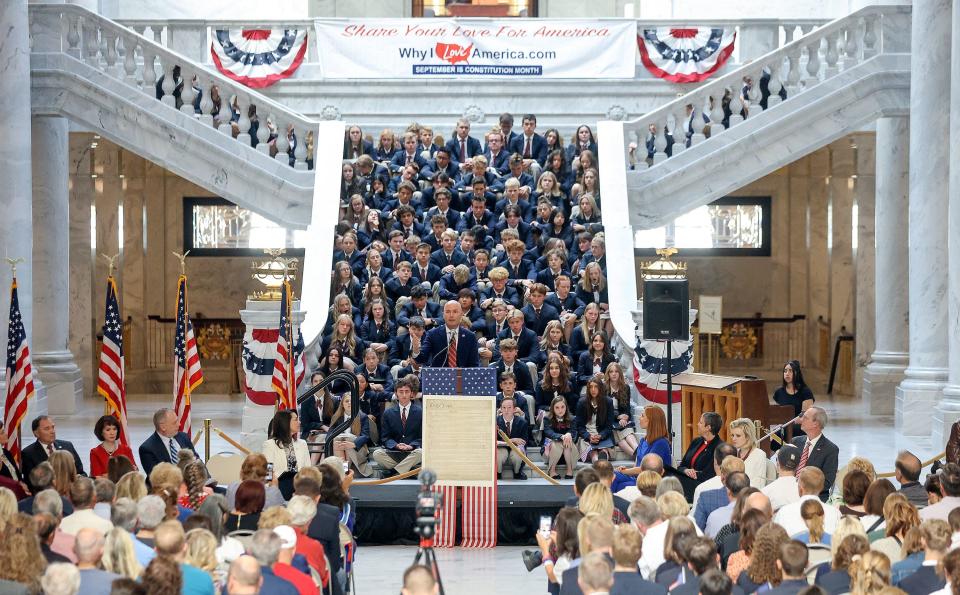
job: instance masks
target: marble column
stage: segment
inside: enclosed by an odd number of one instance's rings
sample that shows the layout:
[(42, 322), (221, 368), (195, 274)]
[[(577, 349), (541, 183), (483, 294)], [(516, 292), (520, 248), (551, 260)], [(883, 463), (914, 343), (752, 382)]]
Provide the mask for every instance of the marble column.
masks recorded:
[(875, 135), (867, 134), (856, 134), (855, 138), (857, 146), (856, 155), (856, 176), (854, 190), (857, 219), (852, 223), (856, 228), (856, 240), (854, 247), (856, 278), (855, 307), (855, 384), (854, 395), (861, 395), (865, 369), (876, 346), (875, 288), (876, 284), (875, 249), (875, 207), (876, 185), (874, 172), (876, 163), (875, 150)]
[(950, 46), (951, 30), (951, 0), (931, 0), (915, 3), (912, 9), (909, 171), (910, 198), (908, 211), (909, 229), (909, 364), (896, 394), (895, 427), (903, 434), (909, 436), (930, 436), (935, 442), (943, 430), (932, 433), (933, 413), (947, 379), (947, 273), (949, 269), (947, 249), (948, 183), (950, 163), (950, 136), (947, 116), (950, 112), (949, 56), (943, 49)]
[(33, 224), (34, 232), (33, 261), (34, 304), (37, 315), (34, 320), (33, 361), (35, 369), (47, 387), (48, 407), (51, 414), (73, 414), (83, 391), (81, 373), (68, 346), (69, 320), (69, 236), (68, 141), (69, 130), (67, 119), (60, 117), (37, 116), (32, 119), (33, 187)]
[[(22, 319), (25, 323), (28, 342), (33, 353), (33, 265), (32, 248), (33, 240), (32, 217), (31, 135), (30, 56), (28, 11), (27, 0), (7, 0), (0, 3), (0, 28), (3, 32), (2, 59), (0, 62), (0, 92), (4, 105), (0, 112), (0, 130), (15, 131), (10, 142), (0, 144), (0, 178), (4, 183), (3, 215), (0, 219), (0, 248), (4, 257), (24, 259), (18, 266), (18, 296)], [(0, 344), (6, 345), (9, 307), (10, 272), (4, 261), (0, 283)], [(30, 401), (26, 419), (46, 411), (46, 396), (38, 389), (36, 398)]]
[(960, 0), (954, 0), (952, 17), (951, 88), (950, 137), (953, 141), (950, 146), (950, 156), (948, 219), (948, 249), (951, 266), (948, 283), (948, 326), (947, 331), (949, 339), (948, 382), (943, 391), (943, 398), (934, 416), (934, 435), (941, 438), (933, 442), (935, 447), (945, 443), (951, 424), (960, 418), (960, 269), (960, 204), (960, 147), (957, 142), (960, 137)]
[(875, 255), (876, 259), (875, 304), (876, 346), (864, 373), (863, 384), (863, 398), (869, 413), (876, 415), (889, 415), (894, 413), (895, 391), (902, 380), (908, 363), (909, 334), (908, 319), (908, 289), (905, 282), (908, 278), (908, 229), (903, 223), (903, 214), (908, 212), (909, 182), (909, 120), (905, 117), (880, 118), (876, 125)]

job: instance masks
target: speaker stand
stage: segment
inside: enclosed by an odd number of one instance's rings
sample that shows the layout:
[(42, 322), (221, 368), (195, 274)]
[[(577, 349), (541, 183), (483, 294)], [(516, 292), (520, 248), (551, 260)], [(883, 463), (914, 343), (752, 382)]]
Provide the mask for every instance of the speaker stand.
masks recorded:
[(666, 343), (667, 381), (667, 434), (668, 440), (672, 447), (674, 437), (673, 433), (672, 414), (672, 407), (673, 403), (672, 392), (672, 340), (668, 339)]

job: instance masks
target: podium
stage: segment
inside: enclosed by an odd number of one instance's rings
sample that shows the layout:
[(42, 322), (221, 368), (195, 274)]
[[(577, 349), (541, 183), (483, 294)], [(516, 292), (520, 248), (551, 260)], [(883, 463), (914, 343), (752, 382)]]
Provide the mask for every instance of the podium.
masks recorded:
[[(789, 421), (795, 416), (792, 406), (783, 406), (770, 403), (765, 381), (760, 379), (693, 373), (684, 373), (673, 377), (673, 382), (681, 386), (681, 414), (682, 452), (686, 451), (693, 439), (697, 437), (696, 425), (703, 412), (717, 412), (723, 419), (724, 423), (719, 433), (722, 441), (728, 441), (728, 423), (741, 417), (759, 421), (764, 428)], [(769, 454), (769, 440), (759, 446)]]

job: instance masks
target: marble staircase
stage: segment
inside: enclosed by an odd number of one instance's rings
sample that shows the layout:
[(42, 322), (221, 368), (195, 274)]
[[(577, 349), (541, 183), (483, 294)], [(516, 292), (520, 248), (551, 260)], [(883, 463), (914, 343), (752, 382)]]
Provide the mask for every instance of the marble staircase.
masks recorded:
[[(32, 114), (57, 115), (94, 130), (106, 138), (170, 170), (217, 195), (259, 213), (287, 227), (305, 229), (310, 221), (314, 190), (314, 173), (307, 170), (307, 135), (317, 134), (317, 123), (260, 94), (117, 23), (73, 4), (30, 4)], [(210, 88), (217, 86), (225, 115), (232, 97), (240, 117), (234, 127), (229, 118), (218, 119)], [(270, 156), (268, 118), (279, 131), (276, 159)], [(293, 168), (286, 153), (291, 143), (283, 132), (289, 129), (296, 137)], [(250, 107), (254, 106), (261, 124), (251, 139)], [(193, 106), (199, 90), (198, 114)]]
[[(910, 6), (869, 6), (825, 25), (632, 121), (598, 123), (599, 151), (602, 155), (600, 175), (607, 253), (632, 255), (634, 231), (659, 227), (684, 214), (732, 192), (853, 131), (870, 125), (882, 116), (906, 115), (910, 107)], [(628, 359), (635, 343), (635, 320), (628, 308), (637, 303), (636, 270), (627, 266), (608, 269), (610, 304), (626, 305), (610, 309), (618, 340)], [(760, 79), (766, 74), (769, 93), (766, 109), (761, 108)], [(653, 130), (655, 155), (648, 165), (646, 141)], [(724, 100), (730, 101), (729, 127), (722, 126)], [(748, 76), (753, 82), (742, 101), (741, 97)], [(689, 147), (683, 146), (688, 128), (693, 128)], [(672, 139), (672, 155), (668, 157), (665, 150)], [(780, 99), (780, 89), (786, 90), (786, 99)], [(679, 131), (669, 140), (667, 131)]]

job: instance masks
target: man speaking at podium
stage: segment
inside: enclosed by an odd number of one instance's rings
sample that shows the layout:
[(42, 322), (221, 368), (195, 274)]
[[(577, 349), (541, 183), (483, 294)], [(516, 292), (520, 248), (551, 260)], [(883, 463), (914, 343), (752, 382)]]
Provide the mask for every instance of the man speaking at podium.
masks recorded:
[(470, 368), (479, 367), (478, 345), (476, 336), (473, 332), (462, 327), (461, 322), (463, 315), (462, 307), (457, 300), (451, 300), (445, 303), (443, 313), (444, 325), (430, 330), (424, 337), (421, 350), (416, 358), (417, 364), (431, 367)]

